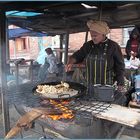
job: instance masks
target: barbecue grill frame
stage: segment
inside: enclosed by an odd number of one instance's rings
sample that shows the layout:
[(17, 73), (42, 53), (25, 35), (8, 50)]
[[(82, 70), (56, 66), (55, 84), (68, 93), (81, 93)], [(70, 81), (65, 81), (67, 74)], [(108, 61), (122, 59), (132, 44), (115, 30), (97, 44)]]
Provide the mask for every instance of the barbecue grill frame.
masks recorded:
[[(73, 130), (74, 135), (73, 133), (73, 138), (77, 138), (77, 136), (78, 135), (82, 134), (80, 138), (88, 138), (84, 135), (83, 137), (83, 133), (87, 133), (85, 132), (86, 130), (89, 135), (89, 133), (92, 134), (93, 132), (93, 135), (89, 137), (92, 138), (115, 138), (117, 133), (121, 128), (122, 125), (112, 122), (101, 119), (99, 119), (95, 117), (93, 117), (93, 119), (94, 123), (92, 124), (89, 123), (89, 125), (95, 125), (96, 126), (92, 126), (92, 128), (90, 126), (86, 126), (82, 124), (81, 123), (80, 127), (76, 125), (76, 130)], [(23, 97), (26, 95), (26, 99), (25, 97), (26, 102), (23, 102), (23, 104), (21, 104), (21, 100), (20, 102), (14, 102), (16, 105), (19, 111), (18, 111), (20, 115), (24, 115), (22, 114), (26, 113), (26, 109), (23, 107), (28, 107), (30, 108), (38, 106), (38, 103), (41, 99), (36, 96), (35, 97), (32, 93), (32, 90), (38, 83), (32, 85), (28, 84), (21, 85), (19, 91), (23, 91), (22, 92), (18, 92), (18, 97), (20, 94), (22, 98)], [(43, 128), (43, 129), (47, 128), (61, 135), (62, 136), (67, 138), (72, 137), (71, 135), (64, 134), (68, 131), (68, 132), (72, 130), (75, 126), (74, 124), (72, 127), (71, 129), (71, 127), (65, 130), (67, 131), (63, 132), (62, 132), (50, 126), (49, 125), (46, 121), (46, 120), (39, 118), (41, 119), (36, 120), (35, 122), (39, 123)], [(86, 101), (91, 100), (91, 98), (89, 98), (86, 96), (85, 96), (81, 99), (82, 98), (77, 98), (74, 100), (80, 100), (80, 101), (84, 99), (84, 97)], [(121, 103), (120, 98), (118, 99), (120, 100), (116, 99), (116, 104)], [(108, 132), (100, 132), (101, 128), (102, 129)], [(92, 130), (92, 133), (87, 130), (93, 129)], [(83, 129), (82, 132), (79, 132), (80, 131), (79, 129)], [(19, 107), (22, 105), (24, 105), (21, 108)], [(76, 132), (75, 131), (78, 129), (78, 132)], [(25, 88), (25, 86), (27, 87), (29, 88)], [(47, 131), (45, 131), (46, 133), (47, 135)], [(99, 131), (98, 133), (97, 135), (97, 131)], [(86, 125), (88, 123), (87, 121)], [(109, 130), (106, 129), (110, 128), (109, 129)], [(76, 133), (81, 133), (79, 134)], [(23, 101), (23, 98), (22, 99)], [(79, 136), (78, 137), (79, 138)]]

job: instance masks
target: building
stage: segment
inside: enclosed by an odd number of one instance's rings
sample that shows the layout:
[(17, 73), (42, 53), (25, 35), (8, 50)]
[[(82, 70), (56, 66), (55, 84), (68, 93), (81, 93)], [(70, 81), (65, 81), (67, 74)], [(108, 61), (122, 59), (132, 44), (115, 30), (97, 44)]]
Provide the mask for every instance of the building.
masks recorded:
[[(52, 47), (55, 51), (56, 48), (59, 48), (60, 41), (59, 39), (59, 35), (56, 35), (56, 36), (34, 37), (27, 36), (18, 38), (16, 38), (13, 40), (9, 40), (10, 58), (11, 59), (16, 59), (20, 58), (31, 59), (37, 60), (40, 54), (41, 55), (45, 55), (44, 50), (44, 49), (48, 47)], [(129, 31), (133, 30), (131, 29), (133, 28), (122, 28), (118, 29), (113, 29), (111, 30), (109, 35), (107, 36), (111, 39), (115, 41), (120, 45), (122, 49), (123, 55), (125, 55), (125, 49), (126, 43), (129, 37)], [(85, 32), (81, 32), (81, 33), (70, 34), (69, 39), (69, 51), (70, 49), (72, 53), (73, 52), (81, 47), (85, 40), (86, 33)], [(90, 37), (88, 34), (88, 39), (89, 41)]]

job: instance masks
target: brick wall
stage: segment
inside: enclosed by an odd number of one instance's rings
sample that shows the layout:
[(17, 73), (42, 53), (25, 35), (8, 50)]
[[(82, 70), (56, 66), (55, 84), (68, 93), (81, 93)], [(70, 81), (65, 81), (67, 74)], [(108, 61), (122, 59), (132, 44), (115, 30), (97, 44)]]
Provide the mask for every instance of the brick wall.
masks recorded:
[[(37, 59), (37, 57), (39, 53), (40, 50), (39, 45), (39, 38), (37, 37), (25, 37), (26, 39), (26, 44), (27, 48), (26, 51), (19, 52), (18, 53), (16, 49), (16, 45), (14, 40), (9, 40), (9, 45), (10, 55), (10, 59), (24, 58), (27, 59)], [(42, 37), (41, 39), (42, 43), (41, 41), (40, 45), (45, 48), (49, 46), (52, 42), (52, 37)]]
[[(86, 33), (84, 32), (80, 33), (72, 34), (71, 33), (69, 41), (69, 45), (70, 49), (76, 49), (80, 48), (85, 41), (85, 39)], [(110, 35), (109, 33), (108, 37), (116, 42), (120, 45), (122, 44), (123, 35), (122, 37), (123, 33), (122, 35), (122, 29), (113, 29), (110, 31)], [(88, 40), (92, 39), (90, 38), (90, 34), (88, 32)]]
[(28, 42), (29, 46), (29, 50), (31, 53), (30, 54), (30, 58), (34, 58), (34, 60), (37, 56), (39, 51), (38, 42), (38, 37), (29, 37), (28, 41), (30, 42)]
[(81, 47), (82, 47), (82, 46), (85, 41), (85, 37), (86, 33), (84, 32), (81, 33), (71, 34), (70, 33), (69, 40), (69, 48), (73, 50), (78, 49)]
[(110, 39), (114, 40), (116, 42), (120, 45), (122, 44), (123, 35), (122, 37), (123, 33), (123, 30), (121, 29), (112, 29), (110, 32), (110, 36), (109, 34)]

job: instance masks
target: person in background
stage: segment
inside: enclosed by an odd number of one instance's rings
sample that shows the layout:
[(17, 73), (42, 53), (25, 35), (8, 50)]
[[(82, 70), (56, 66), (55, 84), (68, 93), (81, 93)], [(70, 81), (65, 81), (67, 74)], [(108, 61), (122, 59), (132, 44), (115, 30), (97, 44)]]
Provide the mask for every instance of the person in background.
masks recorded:
[(135, 52), (131, 51), (130, 64), (130, 66), (136, 69), (138, 69), (140, 66), (140, 59), (135, 56), (137, 56)]
[(26, 60), (24, 58), (20, 58), (18, 59), (14, 62), (17, 66), (17, 64), (22, 65), (27, 65)]
[(106, 22), (102, 21), (98, 21), (90, 20), (86, 22), (89, 29), (91, 37), (91, 40), (83, 44), (83, 46), (71, 56), (70, 56), (66, 66), (65, 68), (68, 72), (71, 68), (73, 64), (79, 63), (83, 61), (84, 60), (86, 60), (86, 65), (87, 77), (86, 75), (87, 81), (87, 85), (101, 84), (104, 85), (108, 84), (109, 85), (113, 85), (114, 82), (117, 81), (118, 90), (121, 91), (123, 90), (124, 82), (124, 73), (125, 69), (124, 60), (121, 50), (120, 46), (115, 42), (109, 39), (108, 39), (106, 35), (110, 32), (110, 30)]
[(44, 82), (45, 79), (47, 79), (47, 76), (51, 74), (56, 74), (57, 76), (58, 72), (57, 60), (51, 48), (46, 48), (45, 51), (47, 53), (47, 57), (45, 59), (45, 63), (42, 65), (41, 65), (38, 76), (39, 81)]
[(136, 56), (134, 57), (140, 58), (140, 34), (138, 29), (136, 28), (134, 28), (131, 33), (130, 36), (129, 40), (127, 42), (125, 50), (126, 54), (127, 60), (130, 60), (131, 55), (132, 56)]

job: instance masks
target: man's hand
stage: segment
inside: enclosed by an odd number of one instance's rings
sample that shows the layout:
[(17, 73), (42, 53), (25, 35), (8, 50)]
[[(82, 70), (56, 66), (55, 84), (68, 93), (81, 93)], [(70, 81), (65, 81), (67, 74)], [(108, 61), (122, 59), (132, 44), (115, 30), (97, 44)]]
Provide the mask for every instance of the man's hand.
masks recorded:
[(68, 60), (67, 65), (65, 65), (65, 70), (66, 72), (71, 71), (73, 65), (76, 61), (76, 59), (70, 56)]
[(72, 70), (72, 68), (73, 64), (68, 64), (66, 65), (65, 66), (65, 71), (68, 72)]

